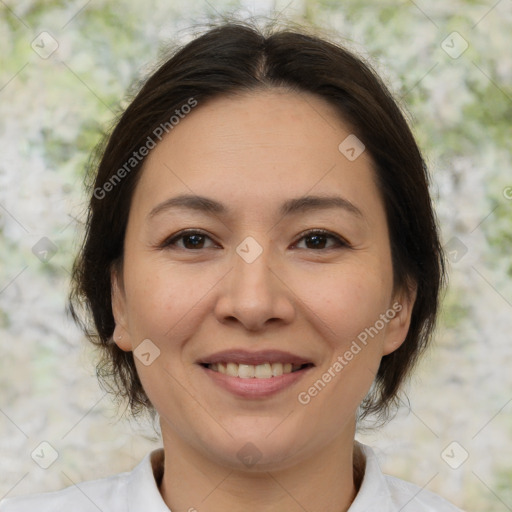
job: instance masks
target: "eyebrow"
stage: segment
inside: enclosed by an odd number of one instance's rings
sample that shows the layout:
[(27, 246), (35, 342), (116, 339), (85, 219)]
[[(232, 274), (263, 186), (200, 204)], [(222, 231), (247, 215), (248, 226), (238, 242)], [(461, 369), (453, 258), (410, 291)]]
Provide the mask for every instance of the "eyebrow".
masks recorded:
[[(286, 201), (282, 204), (279, 212), (281, 216), (286, 217), (294, 214), (303, 213), (315, 210), (322, 210), (336, 208), (340, 208), (357, 217), (364, 219), (362, 211), (347, 199), (340, 196), (332, 196), (309, 195), (304, 197), (294, 198)], [(166, 200), (154, 207), (148, 215), (148, 220), (164, 212), (177, 208), (188, 209), (203, 212), (210, 212), (215, 214), (227, 216), (231, 213), (228, 207), (221, 203), (215, 200), (204, 196), (184, 194)]]

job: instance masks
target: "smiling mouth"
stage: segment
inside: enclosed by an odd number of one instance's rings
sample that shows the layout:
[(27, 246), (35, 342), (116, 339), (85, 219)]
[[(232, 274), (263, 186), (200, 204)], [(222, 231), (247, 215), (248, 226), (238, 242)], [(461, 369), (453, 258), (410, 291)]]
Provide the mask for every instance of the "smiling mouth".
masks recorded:
[(282, 375), (296, 372), (314, 365), (310, 363), (304, 364), (280, 363), (265, 363), (256, 365), (244, 364), (239, 364), (231, 362), (227, 363), (218, 362), (209, 364), (203, 363), (202, 366), (216, 372), (232, 377), (237, 377), (243, 379), (249, 379), (253, 378), (260, 379), (270, 379), (274, 377), (278, 377)]

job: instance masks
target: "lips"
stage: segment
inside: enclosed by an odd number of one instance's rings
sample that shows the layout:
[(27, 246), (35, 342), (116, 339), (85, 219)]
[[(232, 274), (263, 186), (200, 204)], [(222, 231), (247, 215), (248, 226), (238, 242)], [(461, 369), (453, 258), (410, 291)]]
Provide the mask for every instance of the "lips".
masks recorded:
[(196, 363), (204, 368), (205, 374), (212, 382), (235, 395), (248, 399), (260, 399), (267, 398), (293, 385), (306, 374), (315, 364), (306, 357), (278, 350), (270, 350), (255, 352), (237, 349), (218, 352), (201, 359)]
[(306, 357), (279, 350), (269, 350), (254, 352), (238, 349), (235, 349), (218, 352), (210, 355), (198, 361), (198, 364), (205, 365), (210, 365), (216, 363), (234, 363), (240, 365), (251, 365), (255, 366), (267, 363), (272, 364), (272, 363), (291, 364), (297, 366), (308, 364), (314, 365), (312, 361)]

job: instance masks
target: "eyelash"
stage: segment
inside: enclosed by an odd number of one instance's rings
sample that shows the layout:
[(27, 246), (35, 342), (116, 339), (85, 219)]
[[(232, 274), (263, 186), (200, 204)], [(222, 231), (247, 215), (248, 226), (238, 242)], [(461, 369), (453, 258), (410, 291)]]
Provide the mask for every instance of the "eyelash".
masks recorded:
[[(322, 251), (339, 248), (351, 248), (351, 245), (344, 239), (326, 230), (320, 229), (311, 229), (301, 234), (300, 238), (296, 241), (299, 242), (305, 238), (317, 235), (322, 235), (335, 240), (337, 246), (320, 249), (307, 249), (305, 250)], [(163, 241), (159, 248), (166, 249), (172, 249), (176, 248), (176, 242), (179, 240), (192, 235), (199, 235), (212, 239), (209, 235), (201, 230), (195, 229), (188, 229), (179, 232)], [(187, 251), (195, 251), (195, 249), (177, 248)], [(196, 250), (201, 250), (202, 248)]]

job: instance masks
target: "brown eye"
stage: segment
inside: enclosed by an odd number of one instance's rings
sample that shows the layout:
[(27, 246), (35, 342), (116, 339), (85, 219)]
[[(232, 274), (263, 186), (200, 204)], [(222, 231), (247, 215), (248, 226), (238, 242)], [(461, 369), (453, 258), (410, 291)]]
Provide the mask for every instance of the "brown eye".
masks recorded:
[[(205, 239), (211, 240), (211, 238), (203, 232), (195, 230), (188, 230), (186, 231), (182, 231), (174, 235), (170, 238), (164, 241), (161, 247), (164, 248), (173, 248), (175, 247), (180, 249), (191, 250), (203, 249), (209, 247), (204, 247)], [(183, 240), (183, 244), (179, 246), (178, 242)]]
[[(348, 243), (339, 237), (325, 230), (311, 230), (302, 235), (301, 240), (309, 240), (305, 245), (310, 245), (306, 247), (306, 249), (312, 249), (314, 250), (319, 249), (330, 249), (338, 247), (349, 247)], [(334, 240), (334, 246), (326, 247), (327, 240)]]

